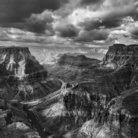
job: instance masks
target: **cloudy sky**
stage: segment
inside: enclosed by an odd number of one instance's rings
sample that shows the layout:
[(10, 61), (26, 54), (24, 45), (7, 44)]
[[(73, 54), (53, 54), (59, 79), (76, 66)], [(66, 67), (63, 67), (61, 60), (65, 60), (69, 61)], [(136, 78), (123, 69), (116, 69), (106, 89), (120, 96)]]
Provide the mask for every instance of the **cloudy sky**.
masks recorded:
[(110, 45), (114, 43), (123, 43), (127, 44), (138, 43), (138, 0), (0, 0), (0, 46), (7, 45), (19, 45), (32, 46), (55, 47), (83, 47), (87, 48), (100, 46), (105, 47)]

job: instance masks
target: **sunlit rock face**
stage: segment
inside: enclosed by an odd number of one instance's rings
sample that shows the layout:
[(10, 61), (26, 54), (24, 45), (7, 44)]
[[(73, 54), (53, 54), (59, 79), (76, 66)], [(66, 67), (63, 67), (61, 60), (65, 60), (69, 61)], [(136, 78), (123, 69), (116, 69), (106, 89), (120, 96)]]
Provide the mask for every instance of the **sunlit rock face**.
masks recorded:
[(26, 112), (23, 109), (23, 105), (29, 102), (33, 103), (35, 101), (41, 101), (41, 98), (43, 98), (47, 95), (51, 93), (60, 89), (62, 84), (60, 80), (58, 79), (49, 77), (46, 70), (39, 63), (31, 54), (28, 48), (24, 47), (2, 47), (4, 48), (0, 48), (0, 98), (0, 138), (41, 138), (39, 134), (36, 129), (35, 130), (29, 119)]
[(13, 75), (19, 78), (20, 79), (22, 79), (30, 74), (38, 71), (43, 70), (43, 68), (35, 58), (35, 57), (32, 56), (28, 48), (26, 47), (6, 47), (4, 48), (0, 48), (0, 75), (3, 76)]
[(137, 68), (138, 62), (138, 45), (128, 45), (128, 46), (121, 44), (115, 44), (112, 46), (110, 46), (108, 51), (105, 57), (104, 56), (103, 64), (105, 67), (114, 68), (112, 69), (120, 68), (125, 65), (129, 63), (131, 63), (132, 67), (135, 69)]
[(14, 100), (27, 101), (37, 99), (45, 96), (51, 92), (52, 92), (60, 88), (61, 84), (61, 82), (57, 79), (51, 79), (47, 77), (47, 70), (41, 65), (39, 63), (31, 54), (28, 48), (26, 47), (3, 47), (1, 48), (0, 49), (0, 96), (5, 99), (8, 100)]

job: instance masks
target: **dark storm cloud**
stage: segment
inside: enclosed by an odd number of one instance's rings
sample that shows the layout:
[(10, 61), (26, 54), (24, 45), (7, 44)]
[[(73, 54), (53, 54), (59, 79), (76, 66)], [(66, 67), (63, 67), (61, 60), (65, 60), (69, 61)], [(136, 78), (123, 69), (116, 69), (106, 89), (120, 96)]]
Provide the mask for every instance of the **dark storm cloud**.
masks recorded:
[(52, 12), (46, 11), (42, 12), (44, 13), (38, 14), (34, 14), (29, 18), (26, 20), (25, 28), (29, 31), (39, 33), (43, 33), (47, 30), (51, 31), (53, 30), (52, 28), (52, 24), (51, 24), (54, 20), (52, 16)]
[(44, 33), (46, 29), (47, 30), (50, 30), (51, 29), (51, 25), (52, 24), (46, 23), (46, 21), (42, 21), (36, 20), (33, 21), (32, 19), (31, 22), (27, 22), (25, 28), (29, 31), (39, 33)]
[(0, 0), (0, 24), (8, 24), (17, 22), (21, 22), (25, 20), (24, 19), (29, 17), (32, 13), (40, 13), (44, 11), (46, 9), (55, 10), (59, 9), (61, 5), (65, 3), (69, 0)]
[(74, 37), (78, 36), (79, 30), (80, 29), (77, 29), (74, 25), (70, 24), (66, 24), (68, 25), (61, 25), (55, 28), (55, 29), (61, 37)]
[(98, 41), (102, 40), (106, 40), (107, 39), (109, 34), (108, 33), (106, 30), (95, 30), (97, 29), (94, 30), (81, 32), (79, 36), (78, 37), (77, 39), (76, 37), (76, 41), (81, 42), (91, 42), (95, 40), (100, 40)]
[[(133, 18), (135, 23), (138, 18), (138, 11), (137, 7), (138, 5), (137, 0), (0, 0), (0, 20), (1, 32), (0, 36), (7, 39), (7, 37), (13, 40), (31, 41), (35, 41), (37, 39), (37, 35), (41, 35), (40, 42), (45, 40), (50, 43), (58, 42), (63, 43), (69, 41), (69, 43), (76, 41), (81, 43), (84, 42), (106, 42), (110, 39), (116, 40), (123, 35), (126, 35), (122, 31), (118, 38), (114, 38), (119, 34), (114, 35), (110, 34), (115, 30), (125, 26), (129, 26), (129, 22), (124, 25), (124, 19), (128, 17)], [(131, 35), (132, 38), (137, 39), (138, 37), (138, 29), (134, 28), (136, 29), (130, 31), (127, 35)], [(3, 33), (3, 29), (9, 29), (9, 32)], [(19, 31), (22, 34), (18, 34)]]
[(87, 30), (98, 29), (102, 27), (105, 28), (112, 28), (120, 26), (122, 22), (122, 19), (117, 19), (113, 18), (115, 19), (110, 18), (112, 19), (100, 20), (96, 19), (98, 20), (88, 20), (88, 19), (83, 22), (80, 22), (79, 25), (81, 27), (85, 30)]
[(128, 17), (126, 16), (130, 16), (132, 17), (137, 14), (137, 10), (136, 7), (132, 6), (128, 7), (130, 6), (124, 6), (124, 8), (123, 6), (121, 10), (119, 7), (119, 9), (115, 7), (112, 8), (114, 9), (111, 9), (99, 12), (96, 17), (89, 18), (84, 21), (79, 23), (78, 25), (84, 29), (87, 30), (98, 29), (102, 27), (103, 28), (114, 28), (120, 26), (122, 24), (123, 18)]

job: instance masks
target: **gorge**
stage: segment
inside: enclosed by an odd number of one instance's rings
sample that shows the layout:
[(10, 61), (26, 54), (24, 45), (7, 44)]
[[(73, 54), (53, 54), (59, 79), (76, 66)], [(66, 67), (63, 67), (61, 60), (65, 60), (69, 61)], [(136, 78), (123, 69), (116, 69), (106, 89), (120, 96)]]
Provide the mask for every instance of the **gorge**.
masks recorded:
[[(91, 59), (81, 55), (74, 56), (66, 55), (62, 55), (57, 63), (48, 67), (46, 65), (42, 66), (31, 54), (28, 48), (12, 47), (0, 49), (0, 70), (1, 74), (0, 83), (0, 95), (1, 99), (0, 103), (1, 107), (0, 114), (0, 121), (3, 122), (1, 127), (0, 133), (2, 138), (16, 138), (15, 133), (18, 138), (63, 138), (138, 138), (138, 132), (136, 128), (138, 127), (138, 90), (137, 86), (138, 82), (138, 72), (137, 70), (138, 66), (137, 61), (138, 45), (130, 45), (126, 46), (122, 44), (116, 44), (109, 47), (109, 49), (103, 60)], [(10, 124), (6, 124), (5, 117), (10, 112), (12, 115)], [(17, 127), (18, 123), (22, 123), (24, 127)], [(13, 129), (13, 124), (16, 125), (16, 130)]]

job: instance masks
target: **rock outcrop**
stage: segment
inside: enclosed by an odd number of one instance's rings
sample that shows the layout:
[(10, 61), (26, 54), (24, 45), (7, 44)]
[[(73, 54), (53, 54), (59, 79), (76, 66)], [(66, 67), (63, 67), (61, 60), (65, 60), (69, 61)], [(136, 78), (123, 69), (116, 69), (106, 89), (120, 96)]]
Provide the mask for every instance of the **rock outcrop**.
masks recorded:
[(112, 47), (110, 47), (103, 61), (103, 67), (101, 64), (101, 71), (104, 67), (105, 70), (112, 66), (113, 70), (111, 73), (105, 74), (98, 76), (92, 80), (84, 81), (79, 83), (72, 88), (64, 89), (59, 93), (51, 99), (47, 100), (39, 106), (39, 105), (34, 107), (33, 110), (38, 119), (39, 122), (46, 132), (50, 132), (49, 136), (53, 137), (74, 138), (138, 138), (138, 133), (136, 128), (138, 127), (138, 114), (137, 110), (138, 106), (137, 99), (138, 99), (137, 76), (137, 52), (138, 46), (136, 45), (127, 46), (123, 45), (115, 45)]
[[(74, 83), (67, 88), (66, 83), (62, 82), (62, 86), (58, 80), (52, 79), (46, 79), (45, 81), (43, 77), (37, 80), (38, 76), (41, 76), (42, 72), (40, 71), (35, 72), (31, 71), (30, 75), (21, 81), (14, 82), (14, 85), (8, 82), (8, 84), (0, 84), (2, 90), (1, 97), (8, 97), (9, 93), (11, 97), (8, 98), (16, 100), (14, 104), (7, 104), (14, 114), (19, 114), (20, 118), (26, 118), (26, 115), (18, 103), (24, 99), (31, 109), (32, 113), (36, 117), (35, 121), (38, 121), (38, 125), (40, 125), (41, 130), (47, 137), (56, 138), (138, 138), (138, 133), (137, 129), (138, 125), (138, 89), (137, 85), (138, 80), (137, 61), (138, 46), (134, 45), (126, 46), (117, 44), (110, 47), (101, 65), (99, 60), (92, 59), (88, 59), (83, 56), (72, 57), (72, 56), (65, 55), (59, 60), (58, 65), (58, 72), (66, 79), (67, 74), (63, 74), (66, 66), (67, 67), (66, 70), (68, 72), (75, 68), (84, 78), (84, 72), (90, 76), (91, 74), (93, 79), (89, 79), (88, 75), (85, 79), (80, 79), (79, 78), (80, 82)], [(6, 119), (2, 117), (1, 121), (2, 127), (6, 127), (5, 126)], [(32, 99), (39, 99), (29, 102), (27, 102)], [(76, 81), (76, 78), (69, 78), (72, 80)], [(56, 90), (60, 84), (60, 88), (57, 92)], [(101, 71), (101, 75), (95, 71)], [(4, 105), (5, 103), (2, 99), (1, 103)], [(110, 73), (109, 68), (113, 68)], [(78, 69), (85, 70), (80, 72)], [(19, 124), (16, 120), (16, 124), (20, 125)]]
[(47, 70), (41, 65), (39, 63), (31, 54), (28, 47), (3, 47), (1, 48), (0, 49), (0, 97), (1, 97), (7, 100), (18, 100), (22, 101), (31, 100), (43, 97), (52, 92), (60, 88), (61, 84), (61, 82), (57, 79), (52, 79), (47, 77)]
[(32, 56), (28, 48), (26, 47), (3, 47), (5, 48), (0, 48), (0, 74), (1, 78), (3, 76), (14, 76), (20, 78), (18, 79), (22, 79), (27, 76), (35, 72), (37, 72), (43, 70), (44, 70), (43, 66), (39, 64), (39, 62), (35, 59), (36, 58)]
[(108, 124), (112, 125), (112, 122), (107, 122), (110, 118), (110, 110), (111, 106), (116, 103), (115, 102), (111, 100), (121, 95), (122, 92), (129, 89), (129, 85), (131, 81), (130, 77), (132, 73), (129, 66), (125, 66), (125, 67), (118, 70), (110, 74), (99, 77), (92, 81), (88, 81), (82, 82), (72, 88), (64, 89), (58, 94), (60, 95), (56, 97), (48, 101), (46, 100), (40, 107), (39, 105), (34, 108), (34, 112), (43, 128), (48, 132), (50, 131), (52, 136), (53, 134), (55, 137), (76, 138), (90, 138), (88, 137), (96, 138), (112, 138), (112, 137), (111, 133), (109, 136), (104, 134), (105, 136), (106, 137), (102, 137), (99, 133), (100, 131), (101, 133), (105, 132), (104, 130), (104, 124), (106, 124), (107, 126), (106, 130), (111, 131), (108, 127)]
[(27, 116), (27, 114), (23, 109), (23, 105), (19, 103), (27, 104), (26, 103), (34, 101), (34, 100), (39, 101), (47, 95), (51, 93), (60, 89), (62, 84), (62, 82), (58, 79), (49, 77), (46, 69), (41, 65), (39, 63), (31, 54), (28, 48), (26, 47), (4, 47), (0, 48), (0, 137), (3, 138), (40, 138), (40, 136), (37, 131), (31, 123)]
[(105, 67), (109, 67), (115, 69), (120, 68), (129, 63), (131, 64), (132, 68), (136, 69), (138, 64), (138, 45), (128, 45), (128, 46), (121, 44), (115, 44), (112, 46), (110, 46), (108, 51), (106, 55), (103, 60), (103, 64)]

